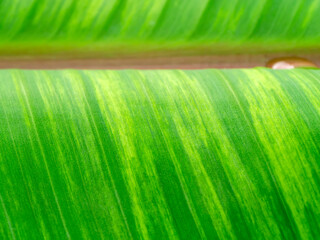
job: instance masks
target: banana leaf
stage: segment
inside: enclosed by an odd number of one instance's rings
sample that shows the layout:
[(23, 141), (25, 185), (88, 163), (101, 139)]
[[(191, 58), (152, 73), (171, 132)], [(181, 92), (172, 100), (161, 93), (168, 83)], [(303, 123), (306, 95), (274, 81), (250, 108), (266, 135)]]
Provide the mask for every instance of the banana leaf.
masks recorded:
[(84, 54), (90, 52), (104, 56), (135, 53), (177, 51), (190, 51), (196, 53), (226, 53), (230, 54), (247, 53), (308, 50), (320, 52), (320, 30), (319, 23), (320, 1), (315, 0), (222, 0), (101, 0), (2, 0), (0, 4), (0, 49), (1, 55), (36, 55), (66, 52), (70, 51), (76, 54)]
[(4, 70), (0, 72), (0, 239), (281, 239), (316, 239), (320, 234), (320, 71), (301, 69), (278, 71), (258, 68), (243, 70), (174, 70), (142, 71), (136, 70), (114, 71), (64, 70), (58, 71)]

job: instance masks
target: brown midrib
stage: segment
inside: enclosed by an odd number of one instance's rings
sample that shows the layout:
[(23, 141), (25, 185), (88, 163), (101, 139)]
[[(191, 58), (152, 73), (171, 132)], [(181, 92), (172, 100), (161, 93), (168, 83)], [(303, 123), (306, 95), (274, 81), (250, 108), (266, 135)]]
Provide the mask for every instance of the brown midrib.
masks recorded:
[(108, 58), (87, 58), (73, 57), (64, 58), (60, 56), (24, 57), (0, 57), (0, 69), (10, 69), (14, 68), (23, 69), (194, 69), (217, 68), (249, 68), (263, 66), (271, 59), (282, 57), (298, 56), (308, 59), (313, 62), (318, 66), (320, 66), (320, 54), (294, 54), (294, 55), (286, 53), (282, 54), (278, 53), (276, 54), (269, 54), (247, 55), (243, 54), (239, 55), (217, 55), (199, 56), (195, 55), (191, 56), (154, 56), (150, 55), (142, 56), (118, 57)]

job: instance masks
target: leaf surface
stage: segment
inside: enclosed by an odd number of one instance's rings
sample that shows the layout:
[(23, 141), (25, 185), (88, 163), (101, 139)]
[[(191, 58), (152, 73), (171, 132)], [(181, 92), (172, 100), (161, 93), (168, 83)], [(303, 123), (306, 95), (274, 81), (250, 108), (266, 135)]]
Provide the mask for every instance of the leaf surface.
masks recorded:
[(320, 235), (320, 77), (320, 70), (306, 70), (274, 71), (261, 68), (246, 70), (209, 70), (187, 71), (178, 70), (146, 71), (131, 70), (123, 71), (36, 71), (0, 70), (0, 235), (2, 239), (101, 239), (106, 238), (121, 239), (312, 239)]
[(319, 51), (320, 33), (319, 22), (320, 0), (249, 0), (245, 1), (229, 0), (156, 0), (54, 0), (2, 0), (0, 6), (0, 45), (1, 55), (10, 54), (46, 54), (70, 51), (83, 54), (90, 52), (99, 53), (104, 56), (108, 55), (127, 54), (140, 52), (191, 51), (204, 54), (213, 53), (247, 53), (307, 50)]

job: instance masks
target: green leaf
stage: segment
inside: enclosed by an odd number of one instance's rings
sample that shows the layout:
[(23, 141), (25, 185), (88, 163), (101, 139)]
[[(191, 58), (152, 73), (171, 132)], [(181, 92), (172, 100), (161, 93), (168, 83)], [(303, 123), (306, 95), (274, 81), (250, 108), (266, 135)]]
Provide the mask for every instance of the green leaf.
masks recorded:
[(213, 53), (235, 53), (313, 50), (319, 51), (320, 43), (319, 13), (320, 9), (320, 1), (314, 0), (213, 0), (104, 0), (2, 0), (0, 7), (1, 20), (0, 25), (0, 45), (1, 55), (10, 54), (42, 54), (59, 53), (63, 51), (70, 51), (80, 53), (92, 53), (106, 55), (130, 54), (131, 52), (166, 51), (191, 51), (204, 54)]
[(320, 233), (320, 71), (302, 69), (275, 71), (261, 68), (246, 70), (210, 70), (188, 71), (177, 70), (157, 71), (30, 71), (10, 70), (0, 71), (0, 235), (2, 239), (132, 239), (316, 239)]

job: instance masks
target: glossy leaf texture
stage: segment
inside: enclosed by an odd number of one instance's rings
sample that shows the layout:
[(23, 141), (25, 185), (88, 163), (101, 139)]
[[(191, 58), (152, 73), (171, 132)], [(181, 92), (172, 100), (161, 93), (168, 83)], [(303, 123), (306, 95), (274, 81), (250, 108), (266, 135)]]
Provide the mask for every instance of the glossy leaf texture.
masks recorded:
[(128, 70), (122, 71), (40, 71), (0, 70), (0, 234), (2, 239), (249, 239), (311, 239), (320, 236), (320, 71), (301, 69), (278, 71), (261, 68), (246, 70), (171, 70), (149, 71)]
[(0, 44), (1, 54), (19, 53), (32, 54), (42, 54), (70, 50), (76, 50), (80, 52), (88, 52), (92, 51), (107, 54), (118, 54), (121, 49), (126, 53), (130, 52), (159, 51), (188, 49), (194, 51), (198, 48), (202, 49), (203, 53), (212, 53), (263, 52), (286, 51), (298, 49), (306, 49), (319, 50), (320, 44), (320, 30), (319, 23), (320, 1), (316, 0), (240, 0), (150, 0), (22, 0), (2, 0), (0, 6)]

